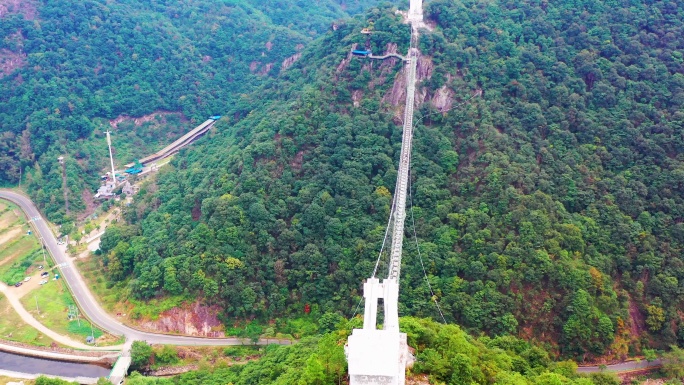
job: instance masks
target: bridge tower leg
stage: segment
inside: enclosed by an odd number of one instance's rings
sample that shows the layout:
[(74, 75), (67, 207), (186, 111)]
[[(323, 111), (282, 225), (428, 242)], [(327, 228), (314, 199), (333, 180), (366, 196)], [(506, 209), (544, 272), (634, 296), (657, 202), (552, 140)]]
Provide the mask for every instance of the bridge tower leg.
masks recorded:
[[(408, 354), (408, 349), (405, 332), (400, 334), (397, 315), (398, 285), (395, 279), (385, 279), (381, 284), (377, 278), (370, 278), (364, 284), (365, 310), (363, 329), (354, 329), (348, 340), (346, 350), (350, 380), (350, 385), (405, 385), (405, 371)], [(384, 299), (385, 313), (384, 329), (377, 329), (377, 306), (380, 298)]]
[(408, 16), (408, 20), (411, 21), (417, 21), (419, 22), (423, 20), (422, 0), (410, 0), (410, 4)]

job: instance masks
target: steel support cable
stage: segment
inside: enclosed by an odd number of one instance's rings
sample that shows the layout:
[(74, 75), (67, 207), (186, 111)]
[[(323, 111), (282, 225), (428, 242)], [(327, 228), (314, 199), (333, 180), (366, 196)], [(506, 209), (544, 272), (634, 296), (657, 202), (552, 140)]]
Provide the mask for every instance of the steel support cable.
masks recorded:
[(391, 211), (390, 209), (390, 211), (387, 225), (380, 252), (377, 260), (375, 266), (373, 273), (371, 277), (371, 278), (375, 278), (379, 265), (388, 237), (391, 226), (392, 218), (394, 214), (395, 208), (395, 200), (393, 196)]
[[(388, 222), (386, 228), (385, 233), (379, 254), (371, 278), (375, 278), (382, 256), (388, 237), (395, 206), (395, 200), (393, 196), (392, 204), (389, 215)], [(357, 305), (353, 314), (350, 319), (353, 319), (358, 313), (360, 306), (364, 299), (362, 295)]]
[(414, 238), (419, 259), (424, 275), (425, 281), (426, 281), (432, 297), (431, 297), (445, 325), (447, 322), (437, 300), (437, 298), (435, 294), (428, 278), (420, 250), (417, 235), (415, 222), (414, 217), (411, 187), (411, 178), (409, 178), (409, 198), (411, 217)]

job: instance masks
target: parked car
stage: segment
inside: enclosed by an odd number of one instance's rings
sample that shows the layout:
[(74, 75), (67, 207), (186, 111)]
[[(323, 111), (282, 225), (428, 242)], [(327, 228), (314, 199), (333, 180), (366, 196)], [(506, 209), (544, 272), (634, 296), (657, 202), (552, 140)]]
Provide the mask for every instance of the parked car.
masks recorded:
[(27, 282), (32, 278), (29, 276), (25, 278), (24, 281), (25, 282)]
[(47, 277), (49, 276), (49, 272), (46, 271), (41, 273), (41, 277)]
[(45, 267), (43, 265), (39, 265), (38, 268), (40, 270), (41, 270)]
[(22, 281), (18, 282), (13, 286), (17, 287), (20, 287), (23, 283)]
[(45, 279), (39, 282), (41, 283), (38, 284), (42, 285), (46, 284), (48, 281), (49, 280)]

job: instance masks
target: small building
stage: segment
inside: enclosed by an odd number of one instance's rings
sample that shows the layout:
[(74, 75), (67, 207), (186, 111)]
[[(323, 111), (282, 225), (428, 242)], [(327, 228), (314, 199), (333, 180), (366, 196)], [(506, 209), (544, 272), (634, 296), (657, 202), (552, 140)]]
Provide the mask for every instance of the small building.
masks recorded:
[(105, 199), (110, 198), (115, 196), (114, 192), (113, 191), (115, 187), (113, 183), (107, 183), (99, 187), (97, 194), (96, 192), (95, 197), (96, 198), (101, 199)]
[(134, 195), (135, 191), (134, 187), (131, 185), (129, 181), (125, 181), (122, 188), (122, 193), (126, 195), (126, 196), (130, 196)]

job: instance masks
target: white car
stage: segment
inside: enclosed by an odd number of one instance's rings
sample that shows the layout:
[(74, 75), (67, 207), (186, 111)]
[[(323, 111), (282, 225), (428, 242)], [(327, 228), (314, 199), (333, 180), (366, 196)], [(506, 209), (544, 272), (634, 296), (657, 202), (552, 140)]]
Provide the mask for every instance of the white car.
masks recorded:
[(42, 285), (46, 284), (48, 281), (49, 280), (45, 279), (39, 282), (41, 283), (38, 284)]
[(25, 277), (24, 282), (28, 282), (31, 278), (30, 275), (29, 277)]

